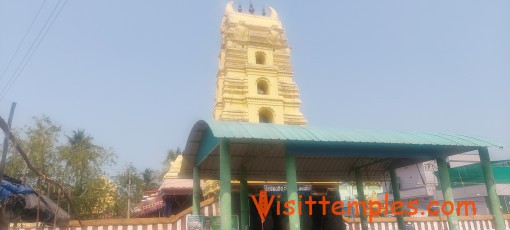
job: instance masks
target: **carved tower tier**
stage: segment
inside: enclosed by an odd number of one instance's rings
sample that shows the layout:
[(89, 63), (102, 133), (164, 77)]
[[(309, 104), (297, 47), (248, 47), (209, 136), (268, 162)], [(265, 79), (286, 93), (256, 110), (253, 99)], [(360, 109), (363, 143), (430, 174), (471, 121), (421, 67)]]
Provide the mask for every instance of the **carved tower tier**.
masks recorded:
[(233, 8), (233, 2), (227, 4), (221, 28), (222, 42), (219, 58), (219, 70), (217, 76), (217, 83), (216, 98), (213, 116), (215, 120), (258, 122), (265, 122), (281, 124), (305, 125), (306, 121), (300, 110), (301, 103), (297, 86), (293, 80), (293, 72), (290, 60), (290, 49), (285, 36), (285, 32), (275, 10), (269, 6), (269, 15), (256, 15), (250, 8), (250, 13), (236, 12)]

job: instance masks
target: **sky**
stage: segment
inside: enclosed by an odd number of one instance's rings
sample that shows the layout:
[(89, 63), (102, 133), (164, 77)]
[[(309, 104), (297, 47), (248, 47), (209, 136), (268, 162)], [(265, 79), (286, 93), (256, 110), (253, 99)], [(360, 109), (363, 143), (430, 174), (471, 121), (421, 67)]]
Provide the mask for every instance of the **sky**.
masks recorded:
[[(33, 123), (32, 117), (46, 115), (61, 126), (65, 134), (82, 127), (93, 138), (96, 144), (112, 149), (118, 156), (117, 165), (107, 169), (112, 174), (130, 162), (140, 170), (147, 168), (161, 169), (167, 150), (185, 146), (189, 132), (196, 121), (212, 119), (220, 43), (220, 26), (227, 0), (196, 1), (178, 0), (170, 1), (96, 0), (78, 1), (56, 0), (0, 0), (0, 74), (5, 73), (0, 82), (0, 116), (7, 118), (12, 101), (18, 102), (13, 123), (13, 128), (22, 128)], [(466, 0), (438, 1), (412, 1), (396, 0), (374, 1), (331, 0), (313, 1), (254, 1), (257, 11), (263, 6), (275, 7), (283, 23), (288, 41), (292, 48), (291, 58), (294, 71), (294, 79), (300, 90), (303, 112), (310, 125), (354, 129), (452, 133), (480, 137), (505, 146), (503, 150), (489, 149), (493, 160), (510, 159), (510, 13), (510, 0), (481, 1)], [(54, 9), (58, 16), (39, 44), (32, 56), (28, 51)], [(40, 13), (9, 67), (10, 61), (40, 8)], [(19, 75), (14, 74), (24, 57), (31, 57)], [(239, 2), (247, 9), (248, 0)], [(9, 78), (15, 82), (9, 87)]]

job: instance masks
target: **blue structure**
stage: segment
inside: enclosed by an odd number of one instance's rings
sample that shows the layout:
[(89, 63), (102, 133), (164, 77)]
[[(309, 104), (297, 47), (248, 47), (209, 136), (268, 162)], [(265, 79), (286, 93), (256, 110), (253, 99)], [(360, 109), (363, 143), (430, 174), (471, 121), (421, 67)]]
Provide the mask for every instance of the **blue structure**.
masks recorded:
[[(51, 225), (55, 223), (59, 226), (66, 225), (69, 221), (70, 217), (68, 213), (56, 205), (52, 200), (45, 196), (37, 194), (37, 192), (32, 188), (21, 183), (21, 181), (8, 177), (4, 175), (4, 179), (1, 181), (0, 192), (0, 201), (2, 205), (2, 209), (6, 211), (1, 213), (3, 216), (1, 223), (3, 227), (11, 221), (20, 221), (18, 220), (33, 222), (38, 220)], [(39, 211), (39, 219), (37, 219), (38, 213)]]

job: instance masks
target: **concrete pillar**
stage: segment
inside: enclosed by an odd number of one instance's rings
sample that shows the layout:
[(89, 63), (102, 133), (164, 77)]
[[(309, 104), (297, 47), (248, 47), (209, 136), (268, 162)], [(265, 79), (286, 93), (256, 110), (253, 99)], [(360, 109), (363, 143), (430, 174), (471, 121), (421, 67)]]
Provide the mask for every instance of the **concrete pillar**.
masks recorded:
[[(393, 202), (397, 201), (401, 201), (400, 193), (399, 188), (399, 183), (398, 178), (396, 174), (396, 169), (392, 168), (391, 170), (390, 168), (390, 175), (392, 188), (393, 194)], [(396, 218), (397, 216), (398, 229), (401, 230), (405, 230), (406, 227), (405, 224), (403, 215), (397, 215)], [(400, 207), (395, 210), (391, 210), (393, 213), (400, 212), (402, 208)]]
[[(362, 230), (368, 230), (368, 224), (366, 212), (367, 212), (367, 204), (368, 206), (364, 193), (364, 189), (363, 184), (362, 173), (361, 168), (356, 168), (355, 171), (356, 186), (357, 190), (359, 206), (360, 215), (361, 223)], [(361, 205), (364, 203), (366, 205)]]
[(199, 170), (198, 166), (194, 166), (193, 169), (193, 191), (192, 210), (192, 215), (200, 215), (200, 197), (201, 193), (200, 182)]
[(221, 230), (231, 230), (232, 222), (231, 185), (231, 160), (229, 142), (227, 139), (222, 139), (220, 142), (220, 195), (220, 210)]
[(248, 187), (246, 177), (246, 169), (242, 167), (241, 171), (240, 176), (241, 174), (240, 181), (240, 212), (241, 210), (240, 219), (240, 230), (250, 229), (249, 228), (249, 206)]
[(289, 230), (300, 230), (300, 217), (298, 211), (298, 194), (296, 168), (296, 161), (295, 156), (286, 155), (285, 162), (286, 169), (287, 189), (287, 193), (288, 201), (295, 201), (293, 206), (295, 211), (294, 214), (289, 216)]
[(499, 200), (496, 191), (496, 185), (494, 176), (492, 166), (487, 148), (480, 148), (478, 150), (480, 158), (483, 176), (484, 176), (486, 188), (488, 196), (489, 207), (491, 213), (494, 217), (495, 229), (497, 230), (501, 230), (505, 229), (505, 225)]
[[(446, 212), (447, 216), (448, 224), (450, 230), (458, 230), (459, 228), (456, 209), (456, 205), (454, 199), (447, 165), (445, 158), (437, 158), (436, 161), (438, 167), (439, 179), (443, 195), (443, 204), (446, 208)], [(447, 202), (451, 202), (452, 205), (445, 205)]]

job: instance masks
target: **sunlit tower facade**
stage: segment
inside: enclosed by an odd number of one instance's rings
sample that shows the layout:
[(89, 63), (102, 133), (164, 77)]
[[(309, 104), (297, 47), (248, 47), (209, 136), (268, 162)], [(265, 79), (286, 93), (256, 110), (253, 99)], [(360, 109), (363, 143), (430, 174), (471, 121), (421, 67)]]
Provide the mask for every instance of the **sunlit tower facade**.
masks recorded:
[(268, 6), (268, 12), (262, 10), (260, 14), (256, 14), (255, 10), (251, 4), (248, 12), (244, 12), (240, 5), (234, 10), (234, 2), (227, 4), (221, 27), (222, 42), (219, 57), (219, 70), (217, 74), (216, 95), (213, 117), (215, 120), (269, 123), (297, 125), (305, 125), (307, 122), (300, 110), (301, 102), (297, 86), (293, 79), (293, 72), (290, 57), (290, 48), (287, 42), (284, 29), (276, 11)]

